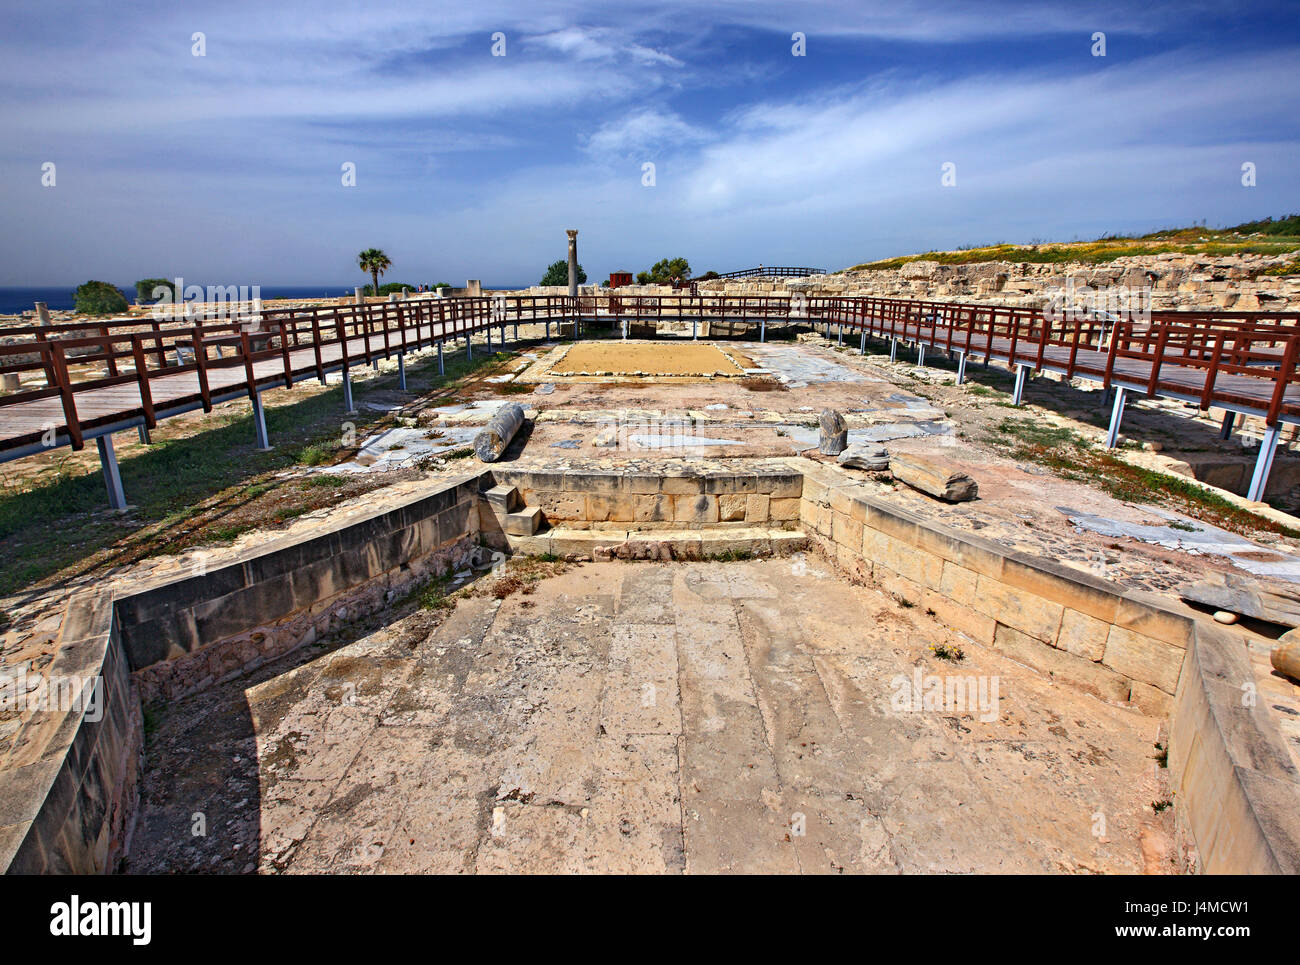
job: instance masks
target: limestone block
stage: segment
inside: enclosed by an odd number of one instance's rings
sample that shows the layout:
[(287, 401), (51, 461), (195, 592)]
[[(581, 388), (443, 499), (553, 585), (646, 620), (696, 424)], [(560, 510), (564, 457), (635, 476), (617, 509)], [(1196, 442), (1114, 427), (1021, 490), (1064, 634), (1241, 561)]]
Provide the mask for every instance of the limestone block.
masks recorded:
[(697, 524), (718, 522), (718, 502), (716, 497), (711, 497), (702, 494), (698, 495), (683, 494), (673, 496), (673, 519), (677, 521)]
[(1060, 649), (1094, 661), (1100, 661), (1103, 656), (1110, 625), (1096, 618), (1072, 609), (1066, 609), (1063, 615), (1061, 625), (1056, 644)]
[(848, 431), (846, 422), (840, 413), (832, 409), (825, 409), (819, 416), (820, 433), (819, 440), (819, 452), (828, 455), (837, 455), (846, 449)]
[(939, 460), (910, 455), (905, 456), (895, 455), (890, 459), (889, 468), (896, 479), (930, 496), (950, 502), (968, 501), (978, 496), (978, 485), (966, 473), (946, 465)]
[(799, 520), (801, 498), (796, 497), (769, 498), (769, 518), (774, 521)]
[(1011, 658), (1049, 675), (1055, 680), (1085, 690), (1105, 699), (1119, 702), (1129, 700), (1131, 682), (1123, 676), (1101, 665), (1059, 650), (999, 622), (994, 637), (993, 646)]
[(743, 521), (746, 517), (747, 495), (743, 494), (723, 494), (717, 497), (719, 521)]
[(1064, 609), (1062, 605), (1038, 597), (1031, 593), (982, 575), (978, 579), (976, 596), (972, 604), (982, 612), (1009, 626), (1046, 643), (1051, 643), (1056, 639)]
[(1169, 694), (1175, 693), (1185, 651), (1180, 648), (1115, 625), (1108, 635), (1102, 663), (1127, 677), (1150, 684)]
[(673, 497), (661, 494), (633, 496), (633, 520), (642, 523), (658, 523), (671, 521), (673, 517)]
[(881, 471), (889, 469), (890, 461), (890, 454), (885, 447), (871, 444), (846, 447), (839, 455), (837, 461), (841, 466), (869, 471)]

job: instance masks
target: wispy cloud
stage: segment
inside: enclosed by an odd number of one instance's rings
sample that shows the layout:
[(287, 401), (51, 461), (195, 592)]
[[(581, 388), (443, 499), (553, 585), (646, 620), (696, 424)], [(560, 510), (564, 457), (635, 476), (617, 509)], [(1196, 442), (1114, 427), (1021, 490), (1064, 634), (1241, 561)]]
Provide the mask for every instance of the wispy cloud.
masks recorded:
[[(503, 0), (434, 6), (385, 1), (359, 8), (328, 0), (222, 4), (149, 2), (129, 8), (52, 0), (11, 10), (0, 44), (0, 78), (9, 94), (0, 105), (0, 284), (174, 273), (273, 284), (350, 278), (352, 251), (366, 243), (389, 247), (399, 276), (525, 281), (562, 252), (564, 226), (582, 229), (584, 260), (592, 274), (682, 253), (717, 269), (779, 259), (835, 265), (920, 247), (1103, 230), (1134, 223), (1261, 216), (1296, 206), (1300, 48), (1293, 22), (1269, 9), (1228, 15), (1207, 4), (985, 3), (727, 0), (712, 4), (570, 1), (549, 5)], [(1112, 57), (1089, 57), (1090, 34), (1100, 28), (1111, 38)], [(1235, 175), (1245, 159), (1259, 165), (1259, 187), (1243, 190)], [(41, 188), (38, 166), (58, 162), (58, 188)], [(341, 162), (358, 164), (358, 186), (341, 187)], [(789, 56), (794, 31), (808, 36), (808, 57)], [(957, 187), (940, 187), (939, 165), (956, 164)], [(641, 163), (657, 166), (656, 187), (642, 186)], [(207, 57), (190, 56), (195, 31), (206, 36)], [(506, 35), (507, 56), (492, 57), (492, 34)]]

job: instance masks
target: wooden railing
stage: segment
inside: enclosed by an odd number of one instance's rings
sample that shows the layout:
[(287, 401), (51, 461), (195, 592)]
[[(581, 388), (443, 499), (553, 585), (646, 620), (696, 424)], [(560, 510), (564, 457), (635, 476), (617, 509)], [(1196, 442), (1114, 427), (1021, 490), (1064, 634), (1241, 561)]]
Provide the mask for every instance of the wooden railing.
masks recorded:
[(1300, 419), (1300, 388), (1296, 392), (1300, 313), (1224, 312), (1153, 313), (1145, 320), (1115, 320), (1100, 316), (1056, 319), (1034, 308), (870, 297), (736, 296), (501, 296), (429, 299), (300, 309), (267, 308), (239, 319), (182, 324), (156, 320), (73, 323), (5, 329), (11, 344), (0, 346), (0, 373), (41, 374), (41, 385), (0, 396), (0, 450), (12, 447), (21, 433), (9, 431), (6, 416), (25, 404), (57, 397), (71, 445), (81, 448), (83, 426), (95, 420), (78, 418), (79, 406), (93, 391), (134, 384), (139, 403), (127, 408), (153, 427), (164, 387), (175, 396), (177, 382), (160, 381), (193, 372), (193, 394), (205, 410), (213, 407), (213, 380), (218, 371), (243, 368), (236, 384), (251, 392), (357, 364), (506, 325), (551, 320), (565, 324), (639, 322), (725, 321), (775, 326), (826, 323), (845, 331), (927, 344), (948, 352), (1066, 374), (1192, 399), (1203, 408), (1222, 403), (1261, 412), (1271, 426), (1281, 417)]
[[(752, 277), (805, 277), (810, 275), (827, 273), (825, 269), (804, 267), (774, 266), (764, 266), (760, 267), (715, 274), (717, 279), (732, 279)], [(697, 277), (696, 281), (702, 280)]]

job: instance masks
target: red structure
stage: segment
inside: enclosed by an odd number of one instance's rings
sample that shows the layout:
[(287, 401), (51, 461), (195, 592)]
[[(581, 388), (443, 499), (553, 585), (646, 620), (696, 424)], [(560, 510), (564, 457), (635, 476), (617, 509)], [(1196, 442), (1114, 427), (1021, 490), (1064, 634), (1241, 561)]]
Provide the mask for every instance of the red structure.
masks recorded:
[(631, 285), (633, 282), (633, 275), (629, 272), (612, 272), (609, 277), (609, 288), (614, 289), (622, 286)]

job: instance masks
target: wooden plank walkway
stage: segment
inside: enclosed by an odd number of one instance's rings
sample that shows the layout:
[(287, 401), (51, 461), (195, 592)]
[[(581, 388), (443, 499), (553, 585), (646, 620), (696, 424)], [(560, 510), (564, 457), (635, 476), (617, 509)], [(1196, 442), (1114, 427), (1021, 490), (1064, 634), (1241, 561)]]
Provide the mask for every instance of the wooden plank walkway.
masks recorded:
[[(1279, 423), (1300, 424), (1300, 313), (1162, 312), (1136, 322), (1091, 316), (1063, 321), (1032, 308), (863, 297), (807, 297), (791, 296), (501, 296), (424, 300), (319, 309), (269, 309), (243, 321), (162, 328), (159, 322), (137, 320), (15, 329), (17, 343), (0, 346), (0, 372), (44, 371), (46, 386), (0, 398), (0, 462), (33, 454), (53, 444), (82, 448), (86, 439), (97, 438), (108, 474), (112, 432), (135, 425), (152, 428), (157, 420), (246, 395), (253, 400), (263, 442), (259, 391), (436, 345), (445, 340), (499, 331), (502, 339), (507, 326), (550, 321), (580, 329), (583, 322), (623, 324), (643, 336), (651, 324), (700, 320), (733, 332), (766, 325), (825, 324), (846, 332), (939, 349), (959, 357), (962, 373), (968, 356), (1003, 362), (1017, 371), (1015, 402), (1019, 403), (1028, 371), (1051, 371), (1095, 381), (1120, 391), (1110, 434), (1115, 438), (1125, 396), (1136, 392), (1262, 417), (1268, 429), (1256, 477), (1266, 478)], [(194, 361), (172, 363), (169, 354), (189, 345)], [(103, 364), (107, 375), (86, 378), (84, 368)]]

